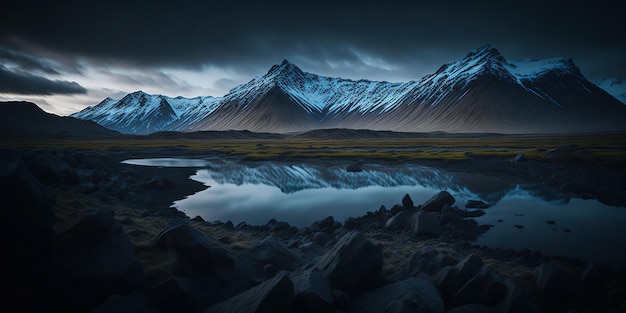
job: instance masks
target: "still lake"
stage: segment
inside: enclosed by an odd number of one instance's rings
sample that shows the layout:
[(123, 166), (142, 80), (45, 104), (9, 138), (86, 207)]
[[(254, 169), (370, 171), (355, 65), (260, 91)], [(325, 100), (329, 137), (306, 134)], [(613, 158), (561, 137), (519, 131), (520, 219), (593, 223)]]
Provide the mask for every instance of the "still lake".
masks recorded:
[[(626, 236), (623, 228), (626, 223), (626, 208), (607, 206), (595, 200), (585, 200), (565, 195), (537, 184), (527, 184), (497, 177), (445, 171), (423, 166), (400, 166), (366, 165), (357, 173), (347, 172), (344, 165), (285, 164), (268, 162), (249, 164), (221, 159), (191, 159), (158, 158), (125, 160), (123, 164), (166, 167), (190, 167), (198, 169), (190, 178), (205, 184), (208, 188), (173, 203), (174, 207), (191, 217), (200, 216), (208, 221), (232, 221), (235, 225), (243, 221), (255, 225), (262, 225), (272, 218), (301, 227), (331, 215), (342, 223), (346, 218), (360, 216), (383, 205), (388, 208), (400, 202), (404, 194), (409, 194), (417, 206), (441, 190), (449, 191), (456, 199), (456, 206), (463, 209), (467, 200), (481, 200), (491, 204), (484, 215), (476, 219), (479, 224), (494, 225), (488, 232), (480, 236), (476, 243), (487, 246), (537, 250), (545, 254), (569, 256), (626, 267), (626, 249), (622, 249)], [(523, 225), (521, 229), (513, 225)]]

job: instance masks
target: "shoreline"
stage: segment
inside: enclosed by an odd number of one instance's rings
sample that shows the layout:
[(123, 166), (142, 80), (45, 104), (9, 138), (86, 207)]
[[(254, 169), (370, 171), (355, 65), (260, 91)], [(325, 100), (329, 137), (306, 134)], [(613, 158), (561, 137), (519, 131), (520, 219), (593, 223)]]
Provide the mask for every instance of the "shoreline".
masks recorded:
[[(370, 280), (369, 293), (416, 279), (437, 291), (446, 310), (463, 307), (462, 303), (452, 299), (439, 278), (450, 266), (462, 268), (469, 258), (478, 258), (488, 281), (502, 292), (525, 290), (523, 299), (495, 294), (479, 301), (484, 311), (502, 309), (503, 305), (534, 305), (548, 311), (565, 312), (573, 308), (587, 309), (624, 308), (626, 304), (618, 301), (626, 292), (626, 267), (607, 271), (614, 277), (608, 280), (605, 267), (577, 259), (543, 255), (535, 251), (475, 246), (469, 239), (486, 230), (471, 222), (466, 222), (461, 212), (453, 208), (434, 213), (438, 221), (447, 216), (441, 235), (417, 234), (408, 221), (426, 208), (426, 203), (409, 204), (403, 199), (400, 205), (341, 221), (330, 218), (317, 221), (306, 227), (298, 228), (273, 219), (264, 225), (232, 224), (190, 217), (169, 206), (175, 199), (205, 188), (202, 184), (188, 179), (197, 169), (130, 166), (119, 163), (124, 159), (160, 156), (168, 149), (142, 150), (123, 149), (102, 152), (68, 149), (54, 150), (39, 149), (21, 152), (28, 170), (45, 186), (56, 219), (51, 250), (58, 251), (86, 223), (103, 220), (118, 225), (127, 241), (108, 253), (113, 258), (125, 244), (131, 249), (133, 268), (140, 267), (142, 280), (133, 282), (132, 287), (109, 286), (105, 293), (90, 291), (101, 283), (70, 280), (66, 286), (48, 296), (63, 299), (83, 288), (90, 296), (63, 304), (84, 309), (111, 305), (112, 294), (121, 295), (125, 299), (138, 299), (141, 305), (167, 312), (170, 304), (184, 311), (199, 312), (224, 305), (248, 290), (263, 294), (258, 287), (289, 280), (297, 287), (302, 275), (313, 275), (309, 268), (322, 258), (330, 258), (333, 250), (340, 244), (380, 247), (380, 256), (375, 248), (368, 257), (380, 258), (382, 280)], [(533, 177), (533, 171), (560, 167), (540, 162), (512, 163), (505, 159), (441, 162), (446, 170), (499, 171), (505, 175), (522, 174)], [(557, 273), (550, 281), (563, 288), (564, 294), (579, 299), (574, 305), (563, 302), (558, 294), (538, 282), (539, 273)], [(363, 291), (349, 291), (349, 297), (354, 304), (346, 306), (339, 300), (331, 298), (329, 305), (344, 312), (349, 312), (359, 305)], [(172, 292), (172, 287), (185, 296), (161, 302), (153, 295), (158, 290)], [(208, 153), (175, 149), (168, 156), (200, 156)], [(361, 160), (346, 159), (332, 160), (317, 160), (318, 164), (338, 163), (347, 166)], [(55, 251), (54, 264), (72, 264), (75, 260), (71, 254), (60, 259)], [(114, 226), (108, 230), (107, 240), (119, 240)], [(187, 254), (188, 244), (197, 240), (196, 253)], [(394, 226), (386, 226), (392, 219), (405, 220)], [(597, 292), (615, 295), (593, 299)], [(428, 167), (439, 162), (415, 162)], [(127, 268), (119, 278), (129, 279)], [(131, 292), (142, 294), (144, 298), (134, 298)], [(284, 294), (284, 301), (294, 301), (288, 294)], [(238, 156), (232, 157), (243, 162), (259, 162), (244, 160)], [(571, 280), (578, 290), (567, 287)], [(224, 156), (218, 152), (208, 152), (212, 156)], [(99, 266), (84, 264), (95, 271)], [(565, 275), (567, 283), (560, 281), (561, 274)], [(97, 241), (85, 243), (100, 247)], [(298, 294), (298, 287), (293, 288), (291, 294)], [(590, 269), (599, 276), (589, 276)], [(366, 162), (377, 162), (370, 159), (362, 159)], [(205, 254), (208, 259), (197, 259)], [(290, 159), (276, 162), (294, 162)], [(71, 165), (75, 174), (67, 169)], [(57, 284), (45, 281), (44, 285)], [(112, 212), (111, 217), (102, 212)], [(332, 283), (332, 276), (325, 277)]]

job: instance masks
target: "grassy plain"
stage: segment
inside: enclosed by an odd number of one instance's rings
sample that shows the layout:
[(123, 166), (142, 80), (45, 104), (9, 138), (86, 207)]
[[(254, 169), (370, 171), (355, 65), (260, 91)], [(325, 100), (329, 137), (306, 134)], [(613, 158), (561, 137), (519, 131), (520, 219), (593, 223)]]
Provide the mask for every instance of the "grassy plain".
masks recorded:
[(134, 136), (105, 139), (88, 140), (79, 138), (71, 139), (38, 139), (30, 140), (3, 138), (0, 143), (4, 147), (76, 149), (95, 150), (155, 150), (187, 152), (191, 155), (199, 155), (204, 152), (221, 153), (233, 156), (239, 156), (249, 160), (267, 161), (287, 159), (343, 158), (350, 159), (374, 159), (383, 161), (428, 160), (457, 161), (484, 157), (511, 158), (522, 152), (525, 159), (542, 159), (549, 157), (554, 149), (576, 145), (578, 150), (557, 156), (561, 160), (617, 166), (626, 165), (626, 134), (591, 134), (589, 135), (434, 135), (416, 138), (360, 139), (299, 139), (287, 137), (279, 139), (275, 139), (181, 138), (162, 138)]

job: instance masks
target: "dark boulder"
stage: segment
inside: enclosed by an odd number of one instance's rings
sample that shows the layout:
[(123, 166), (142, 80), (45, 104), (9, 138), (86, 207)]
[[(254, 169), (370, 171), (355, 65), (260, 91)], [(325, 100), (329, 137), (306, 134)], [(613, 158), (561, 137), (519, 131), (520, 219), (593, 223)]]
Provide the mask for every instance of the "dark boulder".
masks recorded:
[(173, 271), (179, 275), (188, 276), (198, 273), (208, 273), (214, 270), (217, 265), (228, 265), (232, 264), (232, 259), (222, 250), (215, 249), (210, 246), (206, 237), (200, 232), (187, 224), (174, 224), (168, 226), (160, 232), (156, 239), (157, 246), (162, 249), (172, 251), (176, 260)]
[(446, 313), (501, 313), (498, 308), (497, 306), (489, 306), (477, 304), (470, 304), (466, 305), (455, 307), (447, 311)]
[(325, 230), (332, 229), (335, 223), (335, 221), (333, 217), (332, 216), (328, 216), (328, 217), (321, 220), (318, 225), (320, 229)]
[[(16, 150), (0, 149), (0, 192), (2, 196), (2, 218), (8, 227), (2, 227), (3, 235), (3, 247), (14, 248), (10, 250), (19, 253), (32, 254), (41, 257), (41, 253), (48, 254), (52, 241), (55, 218), (43, 187), (27, 168), (20, 153)], [(29, 256), (24, 254), (24, 258)]]
[(545, 296), (558, 300), (567, 300), (568, 296), (573, 295), (574, 279), (558, 266), (552, 263), (542, 263), (536, 270), (536, 281), (538, 290)]
[(454, 204), (455, 200), (451, 194), (446, 191), (441, 191), (435, 195), (427, 201), (422, 205), (421, 209), (428, 212), (440, 212), (444, 205), (450, 205)]
[(443, 234), (444, 230), (440, 223), (440, 213), (436, 212), (429, 212), (419, 211), (412, 216), (409, 221), (409, 225), (413, 233), (417, 235), (438, 235)]
[(277, 275), (277, 276), (242, 293), (217, 304), (211, 306), (203, 311), (205, 313), (285, 313), (289, 312), (294, 296), (294, 286), (291, 280), (286, 275)]
[(445, 308), (443, 301), (439, 292), (429, 280), (423, 277), (411, 278), (378, 288), (369, 292), (359, 295), (354, 300), (350, 312), (359, 313), (400, 312), (406, 311), (411, 312), (421, 312), (440, 313), (444, 312)]
[(612, 277), (612, 273), (611, 269), (608, 265), (593, 263), (595, 262), (588, 262), (585, 268), (581, 274), (581, 279), (585, 284), (590, 285), (603, 285), (609, 282)]
[(437, 286), (441, 291), (442, 295), (447, 301), (451, 301), (459, 290), (482, 269), (483, 265), (482, 259), (477, 255), (472, 254), (456, 265), (443, 268), (437, 275), (435, 282)]
[(405, 194), (403, 198), (402, 199), (402, 204), (405, 209), (410, 209), (414, 208), (414, 203), (409, 194)]
[(457, 264), (458, 260), (453, 257), (444, 249), (439, 249), (435, 246), (424, 246), (416, 251), (411, 257), (409, 274), (412, 276), (422, 273), (430, 276), (436, 273), (446, 266), (451, 266)]
[(269, 236), (254, 245), (249, 250), (250, 256), (255, 260), (262, 264), (271, 264), (275, 266), (279, 269), (291, 269), (295, 266), (296, 258), (291, 251), (286, 248), (274, 238)]
[(192, 284), (188, 279), (180, 277), (170, 277), (159, 282), (147, 288), (147, 296), (149, 303), (161, 312), (167, 313), (172, 312), (193, 312), (197, 310), (197, 305), (192, 295), (193, 289)]
[(493, 273), (486, 267), (483, 266), (479, 273), (473, 276), (466, 284), (461, 287), (454, 297), (453, 302), (457, 306), (469, 304), (479, 304), (491, 306), (497, 304), (503, 299), (507, 292), (506, 286), (504, 282), (500, 277)]
[(381, 276), (383, 264), (382, 246), (374, 244), (357, 231), (351, 231), (342, 236), (334, 246), (325, 254), (320, 259), (315, 266), (329, 281), (333, 289), (343, 290), (352, 295), (374, 288), (378, 283)]
[(468, 200), (465, 206), (466, 208), (485, 209), (489, 207), (489, 204), (479, 200)]
[(408, 223), (409, 218), (411, 217), (411, 213), (408, 211), (403, 210), (389, 218), (385, 223), (384, 227), (383, 228), (387, 230), (393, 230), (402, 229), (406, 227)]
[(352, 303), (352, 299), (349, 294), (341, 290), (333, 290), (332, 293), (333, 299), (335, 303), (336, 307), (342, 310), (348, 310), (350, 307)]
[(119, 221), (114, 220), (112, 212), (105, 210), (100, 210), (86, 215), (79, 221), (59, 236), (56, 252), (56, 260), (70, 284), (78, 293), (82, 295), (80, 301), (96, 303), (102, 301), (112, 294), (117, 293), (127, 293), (139, 289), (143, 282), (143, 271), (134, 254), (132, 244), (124, 231)]
[(282, 221), (277, 221), (273, 219), (266, 224), (266, 227), (269, 231), (274, 232), (279, 232), (284, 230), (288, 230), (291, 226), (289, 223)]
[(537, 311), (533, 304), (533, 300), (529, 292), (512, 279), (508, 278), (505, 283), (507, 287), (507, 292), (500, 306), (500, 312), (507, 313), (526, 313), (524, 312), (532, 313)]
[(90, 313), (110, 313), (114, 312), (119, 313), (156, 313), (156, 311), (147, 307), (145, 304), (132, 297), (123, 295), (112, 295), (102, 304), (93, 309)]
[(291, 311), (296, 312), (327, 312), (332, 309), (334, 300), (330, 284), (326, 278), (322, 276), (320, 272), (314, 270), (294, 274), (291, 278), (294, 286), (294, 299)]

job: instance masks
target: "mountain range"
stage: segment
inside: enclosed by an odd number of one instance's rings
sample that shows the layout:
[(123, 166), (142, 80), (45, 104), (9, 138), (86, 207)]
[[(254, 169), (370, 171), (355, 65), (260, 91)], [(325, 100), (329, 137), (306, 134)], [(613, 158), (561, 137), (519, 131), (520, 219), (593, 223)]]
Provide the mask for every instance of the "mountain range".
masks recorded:
[(508, 61), (493, 46), (487, 45), (472, 51), (458, 61), (441, 66), (436, 72), (414, 81), (395, 83), (325, 77), (305, 72), (287, 60), (270, 68), (266, 74), (234, 88), (222, 97), (173, 98), (161, 95), (151, 95), (140, 91), (129, 94), (120, 100), (107, 99), (70, 116), (96, 122), (108, 128), (125, 133), (144, 134), (160, 131), (246, 130), (258, 132), (287, 133), (329, 128), (339, 128), (423, 132), (441, 131), (458, 133), (471, 132), (512, 133), (552, 133), (626, 130), (626, 106), (612, 95), (586, 79), (571, 59), (563, 58)]

